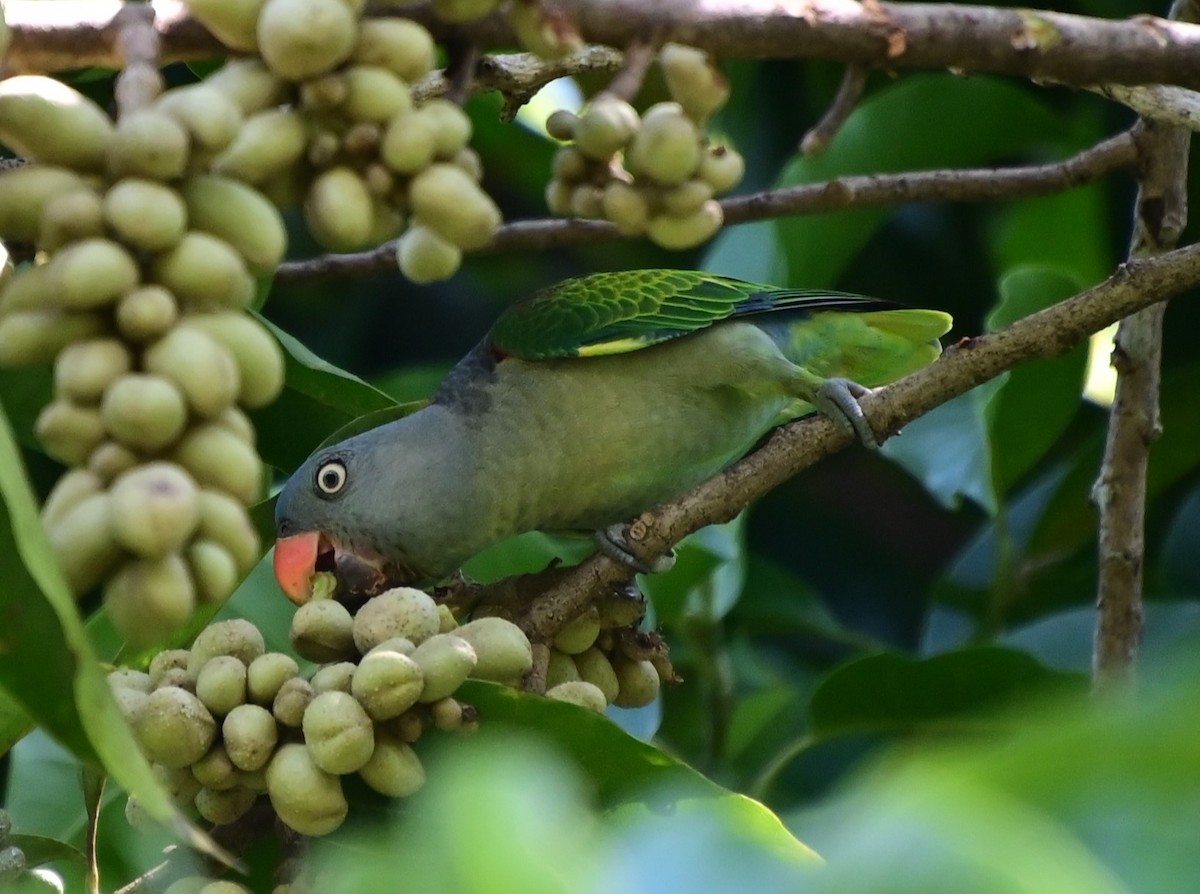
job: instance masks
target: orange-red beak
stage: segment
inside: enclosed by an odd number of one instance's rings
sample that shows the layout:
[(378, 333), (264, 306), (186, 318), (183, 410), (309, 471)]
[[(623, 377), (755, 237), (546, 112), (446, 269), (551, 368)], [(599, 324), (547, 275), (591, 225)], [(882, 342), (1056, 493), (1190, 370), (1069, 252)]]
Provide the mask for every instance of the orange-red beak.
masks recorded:
[(301, 605), (307, 602), (311, 596), (311, 584), (320, 550), (322, 537), (319, 532), (305, 532), (277, 539), (274, 552), (274, 571), (276, 579), (284, 592), (293, 603)]

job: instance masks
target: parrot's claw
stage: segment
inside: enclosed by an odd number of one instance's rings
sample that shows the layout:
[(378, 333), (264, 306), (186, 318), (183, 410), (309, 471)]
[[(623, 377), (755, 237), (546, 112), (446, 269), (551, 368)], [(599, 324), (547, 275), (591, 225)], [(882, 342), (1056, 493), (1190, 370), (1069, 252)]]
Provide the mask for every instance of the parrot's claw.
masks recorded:
[(666, 572), (675, 565), (677, 557), (674, 549), (654, 559), (647, 563), (636, 556), (629, 545), (629, 525), (622, 523), (613, 525), (595, 532), (594, 539), (601, 552), (610, 558), (644, 574)]
[(817, 409), (836, 424), (844, 431), (855, 436), (866, 448), (874, 450), (879, 449), (879, 442), (857, 399), (872, 393), (870, 389), (846, 378), (828, 378), (817, 388), (813, 402)]

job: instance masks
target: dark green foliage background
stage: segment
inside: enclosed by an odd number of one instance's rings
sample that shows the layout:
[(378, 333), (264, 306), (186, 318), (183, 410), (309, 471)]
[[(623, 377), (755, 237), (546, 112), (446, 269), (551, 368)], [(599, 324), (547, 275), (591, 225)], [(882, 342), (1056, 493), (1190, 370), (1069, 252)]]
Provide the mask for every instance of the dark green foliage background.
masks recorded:
[[(1104, 440), (1105, 411), (1081, 399), (1085, 352), (1031, 364), (923, 418), (877, 455), (851, 449), (794, 478), (732, 525), (704, 531), (683, 545), (676, 571), (644, 582), (684, 680), (651, 709), (618, 713), (621, 725), (666, 753), (645, 749), (604, 721), (479, 687), (489, 731), (468, 745), (429, 742), (431, 787), (408, 806), (362, 805), (350, 827), (318, 850), (329, 872), (322, 891), (370, 891), (404, 871), (417, 891), (882, 891), (961, 892), (1185, 891), (1198, 870), (1194, 809), (1200, 794), (1197, 665), (1200, 524), (1197, 311), (1194, 295), (1176, 299), (1167, 316), (1162, 439), (1154, 448), (1148, 509), (1144, 694), (1136, 705), (1093, 704), (1086, 694), (1096, 581), (1096, 519), (1088, 498)], [(837, 287), (954, 313), (953, 339), (996, 328), (1104, 278), (1122, 259), (1128, 239), (1133, 181), (1125, 174), (1060, 196), (991, 205), (919, 205), (787, 219), (732, 228), (695, 253), (668, 253), (639, 242), (470, 258), (451, 282), (416, 288), (394, 272), (358, 281), (275, 286), (262, 309), (290, 350), (289, 389), (278, 405), (258, 414), (261, 450), (282, 479), (309, 450), (354, 418), (426, 395), (507, 303), (571, 274), (649, 266), (693, 267), (792, 287)], [(1087, 93), (947, 74), (872, 75), (867, 97), (824, 157), (797, 159), (794, 146), (827, 105), (841, 72), (831, 64), (729, 62), (735, 95), (714, 126), (747, 156), (746, 191), (858, 173), (1035, 163), (1064, 158), (1131, 124), (1131, 115)], [(86, 820), (74, 762), (39, 731), (9, 754), (6, 800), (20, 830), (82, 847)], [(544, 215), (541, 193), (555, 146), (539, 134), (497, 121), (498, 99), (481, 95), (470, 104), (489, 189), (511, 220)], [(44, 654), (37, 668), (15, 652), (0, 653), (0, 733), (7, 748), (30, 726), (52, 732), (79, 753), (89, 725), (58, 702), (75, 665), (73, 652)], [(59, 470), (37, 451), (29, 426), (49, 383), (45, 370), (0, 373), (0, 393), (35, 488), (43, 497)], [(155, 842), (124, 830), (121, 798), (107, 794), (98, 857), (107, 891), (153, 863)], [(282, 647), (290, 609), (261, 565), (223, 612), (251, 617)], [(486, 577), (538, 566), (567, 546), (533, 535), (484, 555), (469, 570)], [(37, 586), (5, 570), (7, 636), (64, 637), (48, 611), (17, 613), (18, 599), (42, 599)], [(768, 813), (709, 784), (675, 759), (727, 789), (756, 797), (829, 861), (823, 870), (787, 840)], [(1068, 11), (1115, 16), (1144, 12), (1128, 2), (1088, 2)], [(88, 625), (95, 650), (109, 659), (117, 646), (100, 616)], [(273, 850), (255, 850), (255, 889), (268, 890)], [(310, 255), (314, 246), (294, 227), (292, 256)], [(54, 679), (53, 707), (32, 694)], [(356, 859), (365, 847), (391, 858)]]

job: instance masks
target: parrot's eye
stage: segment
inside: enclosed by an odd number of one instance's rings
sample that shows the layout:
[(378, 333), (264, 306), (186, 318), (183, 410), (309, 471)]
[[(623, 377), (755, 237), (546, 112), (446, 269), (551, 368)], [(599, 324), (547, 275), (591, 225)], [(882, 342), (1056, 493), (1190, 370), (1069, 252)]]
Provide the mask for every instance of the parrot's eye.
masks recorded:
[(345, 486), (347, 479), (347, 471), (343, 462), (337, 459), (331, 459), (318, 468), (315, 478), (318, 489), (325, 495), (335, 495)]

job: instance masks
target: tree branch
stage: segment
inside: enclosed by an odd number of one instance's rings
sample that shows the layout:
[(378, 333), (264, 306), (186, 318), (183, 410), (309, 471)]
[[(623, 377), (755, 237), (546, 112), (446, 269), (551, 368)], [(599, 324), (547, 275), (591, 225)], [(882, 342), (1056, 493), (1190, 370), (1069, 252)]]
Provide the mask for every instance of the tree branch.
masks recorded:
[[(1143, 586), (1145, 504), (1150, 445), (1161, 435), (1158, 404), (1164, 304), (1144, 309), (1121, 321), (1112, 358), (1118, 374), (1103, 462), (1092, 496), (1100, 512), (1099, 545), (1098, 615), (1094, 649), (1094, 682), (1098, 692), (1126, 688), (1135, 679), (1137, 654), (1144, 631)], [(1190, 130), (1145, 120), (1137, 133), (1142, 159), (1130, 257), (1135, 259), (1155, 256), (1175, 246), (1187, 218), (1187, 177)]]
[[(893, 432), (937, 406), (1032, 358), (1062, 355), (1100, 329), (1136, 311), (1166, 300), (1200, 283), (1200, 245), (1193, 245), (1154, 257), (1131, 259), (1101, 284), (991, 334), (965, 339), (949, 349), (936, 363), (862, 399), (862, 407), (876, 432)], [(643, 514), (631, 524), (630, 543), (644, 559), (661, 555), (684, 537), (708, 525), (728, 521), (749, 504), (805, 468), (851, 443), (851, 438), (824, 417), (810, 417), (779, 428), (759, 450), (675, 500)], [(554, 569), (542, 579), (548, 584), (528, 608), (521, 622), (533, 637), (545, 640), (599, 597), (625, 584), (632, 570), (597, 553), (572, 569)], [(538, 575), (525, 584), (530, 592)]]
[[(1116, 21), (1046, 11), (946, 4), (857, 3), (846, 0), (813, 0), (785, 5), (774, 0), (726, 0), (701, 4), (686, 0), (557, 0), (556, 8), (576, 25), (585, 41), (625, 47), (647, 36), (691, 44), (721, 56), (748, 58), (818, 58), (871, 67), (1000, 73), (1079, 86), (1103, 84), (1169, 84), (1200, 89), (1200, 27), (1148, 16)], [(7, 0), (4, 12), (14, 35), (6, 63), (11, 71), (55, 72), (90, 66), (119, 67), (113, 20), (121, 5), (117, 0)], [(152, 0), (166, 61), (187, 61), (224, 55), (224, 49), (207, 31), (189, 18), (179, 0)], [(473, 24), (454, 26), (454, 32), (485, 49), (513, 45), (514, 38), (503, 16), (493, 15)], [(451, 34), (426, 4), (403, 10), (443, 39)], [(395, 14), (394, 8), (384, 7), (374, 14)]]
[(799, 151), (805, 155), (818, 155), (823, 153), (849, 118), (862, 96), (866, 86), (870, 70), (861, 65), (855, 64), (847, 67), (837, 91), (829, 107), (819, 121), (805, 133), (799, 144)]
[[(721, 202), (727, 225), (796, 215), (922, 201), (996, 201), (1051, 194), (1085, 185), (1136, 162), (1136, 148), (1130, 133), (1122, 133), (1061, 162), (1001, 169), (990, 168), (910, 172), (897, 174), (852, 176), (729, 198)], [(554, 218), (511, 222), (503, 226), (480, 252), (543, 251), (578, 245), (602, 243), (626, 238), (609, 222), (574, 218)], [(391, 242), (362, 253), (323, 256), (283, 263), (276, 276), (281, 283), (341, 276), (362, 276), (395, 269), (395, 242)]]

